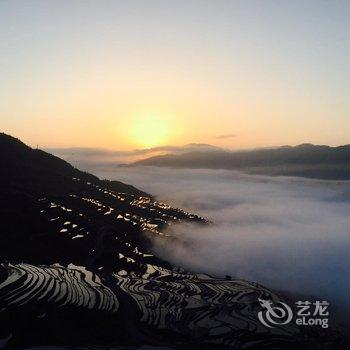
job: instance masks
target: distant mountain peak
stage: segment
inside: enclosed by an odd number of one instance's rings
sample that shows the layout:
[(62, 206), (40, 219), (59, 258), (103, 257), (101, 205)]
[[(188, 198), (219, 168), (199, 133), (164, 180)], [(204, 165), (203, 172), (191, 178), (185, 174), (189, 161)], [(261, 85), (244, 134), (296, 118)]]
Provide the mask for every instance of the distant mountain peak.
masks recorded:
[(186, 147), (196, 147), (203, 148), (201, 147), (211, 148), (220, 149), (220, 147), (209, 144), (203, 143), (189, 143), (184, 146)]
[(249, 173), (275, 175), (297, 176), (328, 179), (350, 179), (350, 145), (335, 147), (320, 145), (314, 145), (310, 143), (305, 143), (297, 146), (288, 146), (239, 151), (229, 151), (218, 148), (198, 148), (194, 147), (190, 150), (181, 154), (169, 154), (151, 157), (135, 162), (131, 165), (142, 165), (181, 168), (227, 169), (230, 170), (237, 170)]
[(300, 144), (294, 147), (297, 148), (309, 148), (309, 149), (317, 147), (323, 147), (325, 146), (315, 145), (311, 143), (303, 143), (301, 144)]

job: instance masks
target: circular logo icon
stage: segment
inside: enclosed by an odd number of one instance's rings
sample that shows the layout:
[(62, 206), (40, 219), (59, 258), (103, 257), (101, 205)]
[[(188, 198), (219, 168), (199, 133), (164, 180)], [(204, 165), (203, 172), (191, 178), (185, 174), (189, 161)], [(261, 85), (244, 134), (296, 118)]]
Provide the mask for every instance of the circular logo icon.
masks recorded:
[(265, 326), (269, 328), (273, 328), (280, 325), (284, 325), (290, 323), (293, 317), (293, 313), (291, 308), (286, 304), (282, 302), (278, 302), (277, 305), (273, 305), (272, 301), (268, 300), (258, 299), (261, 306), (266, 310), (258, 312), (258, 317), (261, 323)]

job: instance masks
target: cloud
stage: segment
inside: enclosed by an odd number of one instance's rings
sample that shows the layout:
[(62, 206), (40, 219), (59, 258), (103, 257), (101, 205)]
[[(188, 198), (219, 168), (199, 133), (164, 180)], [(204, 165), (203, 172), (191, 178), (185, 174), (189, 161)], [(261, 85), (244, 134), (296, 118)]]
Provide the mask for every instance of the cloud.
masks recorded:
[(76, 155), (88, 157), (103, 156), (114, 156), (119, 157), (140, 155), (149, 154), (160, 151), (176, 151), (182, 147), (174, 146), (159, 146), (161, 147), (156, 147), (144, 149), (126, 150), (128, 151), (113, 150), (101, 148), (85, 148), (81, 147), (59, 148), (46, 148), (45, 150), (50, 153), (64, 155), (71, 155), (75, 154)]
[(290, 178), (247, 175), (232, 171), (175, 169), (144, 167), (119, 169), (117, 173), (103, 173), (104, 177), (115, 178), (132, 184), (176, 206), (195, 212), (212, 220), (215, 224), (206, 227), (200, 226), (179, 225), (172, 228), (172, 234), (178, 237), (178, 244), (162, 239), (154, 239), (154, 248), (162, 257), (191, 270), (210, 273), (217, 276), (229, 275), (261, 283), (278, 290), (304, 294), (339, 303), (343, 307), (350, 309), (350, 301), (348, 297), (350, 290), (349, 270), (350, 266), (350, 182), (336, 182), (298, 178)]
[(67, 148), (45, 148), (44, 150), (48, 152), (57, 155), (68, 156), (77, 155), (75, 156), (90, 157), (112, 156), (119, 157), (131, 156), (146, 155), (150, 155), (154, 153), (160, 152), (164, 152), (181, 153), (201, 149), (218, 149), (219, 147), (214, 146), (207, 144), (192, 143), (182, 146), (165, 145), (149, 148), (129, 150), (124, 151), (120, 150), (115, 150), (100, 148), (69, 147)]
[(163, 146), (161, 147), (156, 147), (147, 149), (123, 150), (113, 150), (101, 148), (84, 148), (80, 147), (62, 148), (47, 148), (46, 151), (62, 158), (82, 170), (86, 170), (92, 172), (96, 172), (111, 169), (115, 170), (118, 166), (118, 165), (132, 162), (143, 158), (147, 156), (159, 155), (159, 154), (171, 152), (177, 152), (180, 147), (172, 146)]
[(164, 145), (150, 148), (129, 150), (115, 150), (100, 148), (69, 147), (67, 148), (45, 148), (44, 150), (57, 156), (64, 159), (82, 170), (85, 170), (93, 172), (107, 170), (116, 167), (121, 164), (129, 163), (148, 157), (171, 153), (176, 154), (202, 150), (204, 151), (221, 149), (218, 147), (206, 144), (191, 143), (183, 146)]
[(237, 136), (236, 134), (224, 134), (222, 135), (218, 135), (214, 138), (219, 139), (226, 139), (238, 137)]

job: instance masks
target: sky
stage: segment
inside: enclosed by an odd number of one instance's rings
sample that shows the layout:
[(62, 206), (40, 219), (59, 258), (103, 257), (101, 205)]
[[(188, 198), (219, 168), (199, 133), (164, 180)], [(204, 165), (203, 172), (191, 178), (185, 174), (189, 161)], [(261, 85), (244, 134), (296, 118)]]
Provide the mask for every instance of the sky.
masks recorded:
[(194, 0), (66, 1), (0, 0), (0, 130), (20, 138), (31, 146), (48, 147), (100, 147), (122, 150), (202, 142), (235, 149), (289, 144), (293, 145), (305, 142), (334, 145), (350, 143), (350, 64), (350, 1), (268, 1)]

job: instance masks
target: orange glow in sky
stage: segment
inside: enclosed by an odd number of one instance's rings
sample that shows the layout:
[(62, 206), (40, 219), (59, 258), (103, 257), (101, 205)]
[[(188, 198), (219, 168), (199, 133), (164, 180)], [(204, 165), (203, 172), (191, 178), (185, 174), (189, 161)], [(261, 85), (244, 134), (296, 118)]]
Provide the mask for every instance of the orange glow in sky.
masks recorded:
[(147, 148), (166, 144), (209, 143), (228, 148), (244, 148), (298, 144), (306, 142), (334, 145), (350, 143), (350, 100), (349, 89), (350, 23), (347, 19), (350, 12), (350, 2), (325, 3), (298, 1), (283, 2), (239, 1), (132, 1), (70, 1), (48, 2), (39, 0), (22, 6), (10, 1), (0, 2), (0, 65), (1, 69), (0, 90), (0, 130), (20, 138), (31, 146), (48, 147), (101, 147), (119, 149)]

